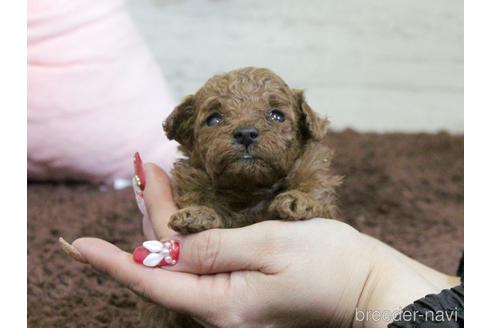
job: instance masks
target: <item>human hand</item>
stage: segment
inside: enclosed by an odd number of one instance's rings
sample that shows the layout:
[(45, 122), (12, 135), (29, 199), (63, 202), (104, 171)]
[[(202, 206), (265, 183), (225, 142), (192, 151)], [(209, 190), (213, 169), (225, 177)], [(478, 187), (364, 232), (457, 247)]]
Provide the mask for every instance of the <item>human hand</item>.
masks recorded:
[(161, 239), (178, 239), (181, 244), (180, 260), (176, 265), (165, 270), (148, 268), (137, 264), (133, 261), (131, 255), (102, 240), (91, 238), (80, 238), (73, 243), (74, 251), (94, 267), (106, 272), (138, 293), (169, 309), (190, 314), (203, 324), (215, 327), (254, 326), (289, 327), (312, 326), (355, 327), (385, 327), (389, 322), (375, 321), (355, 321), (355, 311), (396, 310), (429, 293), (434, 293), (449, 287), (448, 277), (413, 261), (382, 243), (358, 232), (346, 224), (334, 220), (320, 219), (298, 222), (269, 221), (238, 229), (214, 229), (192, 235), (176, 236), (167, 228), (167, 220), (176, 209), (169, 187), (169, 180), (163, 171), (153, 165), (146, 165), (145, 171), (147, 183), (144, 193), (147, 216), (147, 233), (151, 233)]

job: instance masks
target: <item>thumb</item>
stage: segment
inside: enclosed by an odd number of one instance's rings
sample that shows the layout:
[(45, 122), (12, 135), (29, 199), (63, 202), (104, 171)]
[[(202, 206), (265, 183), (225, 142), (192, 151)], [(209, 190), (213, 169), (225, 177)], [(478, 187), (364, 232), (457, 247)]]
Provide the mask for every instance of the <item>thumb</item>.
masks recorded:
[(175, 234), (175, 232), (168, 227), (168, 223), (171, 216), (177, 209), (173, 199), (170, 179), (164, 171), (158, 166), (152, 163), (146, 163), (144, 167), (146, 182), (145, 190), (143, 192), (146, 210), (150, 223), (157, 238), (161, 240)]

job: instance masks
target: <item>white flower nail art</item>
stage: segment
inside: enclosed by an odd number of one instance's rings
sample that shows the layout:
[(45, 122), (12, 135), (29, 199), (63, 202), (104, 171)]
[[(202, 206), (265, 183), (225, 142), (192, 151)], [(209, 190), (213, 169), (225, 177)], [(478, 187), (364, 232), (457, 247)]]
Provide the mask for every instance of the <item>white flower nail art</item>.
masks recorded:
[(177, 262), (177, 257), (179, 253), (179, 243), (176, 241), (166, 241), (163, 243), (154, 239), (149, 241), (145, 241), (142, 245), (149, 253), (139, 260), (143, 265), (150, 267), (162, 266), (175, 265)]

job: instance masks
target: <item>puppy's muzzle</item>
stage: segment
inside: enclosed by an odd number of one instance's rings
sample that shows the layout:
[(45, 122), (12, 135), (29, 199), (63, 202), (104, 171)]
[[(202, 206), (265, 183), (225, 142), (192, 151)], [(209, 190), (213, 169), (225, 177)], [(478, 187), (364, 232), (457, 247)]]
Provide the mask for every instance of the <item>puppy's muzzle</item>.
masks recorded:
[(254, 127), (248, 126), (244, 127), (240, 127), (234, 130), (233, 133), (233, 137), (236, 142), (245, 146), (246, 148), (257, 141), (259, 134), (258, 130)]

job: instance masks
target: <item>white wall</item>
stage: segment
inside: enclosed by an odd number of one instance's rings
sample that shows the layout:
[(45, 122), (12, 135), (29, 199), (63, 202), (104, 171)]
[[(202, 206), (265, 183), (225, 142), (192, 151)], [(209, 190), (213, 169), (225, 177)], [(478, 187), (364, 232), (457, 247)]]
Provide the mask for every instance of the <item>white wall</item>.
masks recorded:
[(244, 66), (263, 66), (271, 68), (284, 78), (291, 87), (305, 88), (312, 107), (330, 118), (335, 129), (351, 127), (361, 131), (432, 131), (445, 130), (459, 133), (463, 131), (463, 2), (458, 0), (278, 0), (129, 0), (129, 6), (137, 24), (155, 55), (177, 99), (195, 91), (207, 78), (216, 73)]

